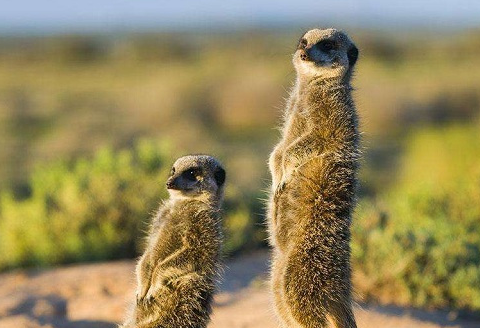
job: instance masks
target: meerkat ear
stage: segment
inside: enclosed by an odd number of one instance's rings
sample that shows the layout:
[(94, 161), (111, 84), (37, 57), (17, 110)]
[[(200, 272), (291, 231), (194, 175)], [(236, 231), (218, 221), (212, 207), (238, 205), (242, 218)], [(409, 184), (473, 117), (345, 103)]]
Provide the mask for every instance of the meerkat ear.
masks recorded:
[(224, 184), (226, 176), (226, 173), (224, 169), (222, 168), (218, 168), (214, 174), (214, 177), (216, 181), (218, 187), (222, 186)]
[(349, 63), (349, 66), (352, 67), (356, 62), (358, 58), (359, 52), (356, 46), (353, 46), (348, 50), (347, 55)]

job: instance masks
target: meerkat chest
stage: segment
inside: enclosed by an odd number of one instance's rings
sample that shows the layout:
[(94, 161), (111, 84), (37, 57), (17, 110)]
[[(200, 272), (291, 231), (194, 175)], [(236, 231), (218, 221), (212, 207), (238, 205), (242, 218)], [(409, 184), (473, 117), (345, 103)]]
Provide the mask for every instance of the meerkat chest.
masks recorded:
[(299, 109), (297, 109), (291, 113), (287, 119), (283, 133), (283, 142), (288, 145), (290, 143), (310, 130), (310, 127), (307, 120), (302, 114)]
[(163, 221), (165, 222), (160, 223), (157, 230), (149, 236), (148, 244), (146, 254), (148, 252), (154, 261), (165, 256), (181, 246), (182, 242), (182, 237), (181, 226), (172, 222), (168, 220)]

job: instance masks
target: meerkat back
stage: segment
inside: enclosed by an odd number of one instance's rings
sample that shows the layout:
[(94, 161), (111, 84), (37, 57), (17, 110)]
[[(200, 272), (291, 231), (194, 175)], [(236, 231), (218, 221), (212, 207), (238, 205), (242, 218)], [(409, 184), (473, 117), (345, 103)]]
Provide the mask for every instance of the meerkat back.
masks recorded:
[(150, 328), (205, 328), (209, 320), (212, 299), (220, 266), (220, 254), (222, 239), (220, 215), (225, 177), (225, 171), (215, 158), (205, 155), (192, 155), (179, 158), (174, 164), (169, 178), (166, 184), (170, 197), (160, 208), (157, 215), (153, 220), (149, 234), (147, 247), (136, 267), (137, 283), (136, 302), (134, 309), (123, 327)]

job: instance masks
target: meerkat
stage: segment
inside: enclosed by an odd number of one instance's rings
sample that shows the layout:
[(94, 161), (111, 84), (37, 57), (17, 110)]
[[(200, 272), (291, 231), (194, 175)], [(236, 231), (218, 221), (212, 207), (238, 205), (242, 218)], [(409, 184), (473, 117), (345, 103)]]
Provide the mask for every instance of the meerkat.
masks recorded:
[(205, 155), (190, 155), (179, 158), (174, 164), (166, 184), (170, 197), (162, 204), (153, 220), (147, 239), (147, 246), (136, 267), (137, 286), (135, 307), (123, 327), (150, 328), (205, 328), (209, 320), (212, 298), (220, 265), (221, 232), (220, 215), (225, 179), (225, 171), (215, 158)]
[(272, 176), (272, 185), (268, 210), (268, 220), (270, 239), (273, 249), (271, 280), (275, 310), (283, 327), (296, 328), (314, 328), (326, 327), (349, 328), (356, 327), (352, 306), (350, 255), (350, 231), (351, 215), (354, 207), (359, 163), (359, 138), (357, 114), (352, 97), (351, 77), (358, 55), (358, 49), (344, 32), (333, 29), (312, 29), (302, 36), (292, 59), (297, 76), (285, 111), (281, 139), (269, 157), (269, 166)]

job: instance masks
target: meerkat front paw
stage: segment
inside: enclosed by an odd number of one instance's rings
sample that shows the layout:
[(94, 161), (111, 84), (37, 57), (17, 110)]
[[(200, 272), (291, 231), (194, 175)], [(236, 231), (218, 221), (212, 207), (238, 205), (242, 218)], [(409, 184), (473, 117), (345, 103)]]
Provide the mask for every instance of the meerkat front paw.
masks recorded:
[(149, 290), (149, 288), (142, 288), (138, 290), (137, 289), (136, 296), (136, 304), (139, 305), (143, 303)]
[(137, 293), (136, 296), (136, 304), (139, 305), (142, 303), (143, 299), (144, 298)]
[(136, 296), (136, 302), (137, 306), (149, 306), (154, 301), (154, 297), (152, 293), (149, 290), (146, 295), (142, 296), (138, 294)]
[(275, 190), (274, 197), (276, 200), (279, 197), (285, 188), (286, 185), (286, 181), (281, 181), (277, 186)]
[(279, 198), (279, 197), (283, 192), (288, 184), (291, 177), (291, 174), (287, 175), (285, 175), (285, 176), (278, 184), (274, 192), (274, 198), (275, 200)]
[(143, 300), (143, 304), (146, 306), (148, 306), (152, 304), (155, 298), (153, 295), (154, 294), (147, 294), (145, 298)]

